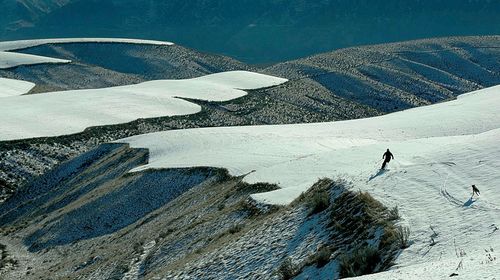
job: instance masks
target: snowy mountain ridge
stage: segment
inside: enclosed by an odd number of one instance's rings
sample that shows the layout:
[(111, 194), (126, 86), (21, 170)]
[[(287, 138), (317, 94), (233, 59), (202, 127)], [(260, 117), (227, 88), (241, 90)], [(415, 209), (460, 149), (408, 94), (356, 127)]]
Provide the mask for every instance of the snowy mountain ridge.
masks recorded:
[[(385, 149), (379, 147), (394, 145), (427, 145), (427, 142), (444, 142), (448, 139), (457, 141), (462, 138), (479, 137), (486, 132), (496, 135), (496, 129), (500, 129), (500, 114), (494, 104), (500, 104), (500, 85), (463, 95), (456, 100), (407, 110), (373, 118), (326, 123), (265, 126), (206, 128), (161, 132), (137, 136), (117, 141), (127, 143), (136, 148), (147, 148), (152, 152), (149, 164), (139, 169), (158, 168), (170, 168), (192, 166), (210, 166), (226, 168), (235, 176), (251, 173), (244, 179), (250, 183), (262, 182), (281, 183), (284, 191), (278, 191), (276, 196), (271, 195), (262, 202), (282, 204), (290, 203), (294, 199), (317, 179), (327, 175), (322, 173), (332, 166), (339, 173), (346, 172), (353, 173), (355, 167), (374, 168), (363, 161), (334, 161), (329, 164), (325, 158), (329, 154), (335, 155), (351, 150), (362, 150), (369, 152), (366, 157), (373, 157)], [(309, 180), (298, 179), (305, 176), (299, 172), (303, 161), (328, 168), (315, 174), (308, 174)], [(291, 167), (298, 168), (295, 177), (288, 174)], [(234, 161), (235, 152), (240, 160)], [(324, 164), (318, 163), (325, 160)]]
[(286, 82), (288, 80), (261, 74), (244, 71), (232, 71), (209, 75), (197, 78), (182, 80), (162, 80), (145, 82), (140, 84), (108, 88), (67, 91), (21, 96), (6, 97), (2, 100), (0, 117), (2, 121), (0, 125), (1, 131), (0, 140), (11, 140), (38, 137), (57, 136), (80, 132), (91, 126), (106, 125), (129, 122), (141, 118), (149, 118), (165, 116), (186, 115), (197, 113), (201, 110), (200, 106), (182, 98), (215, 101), (226, 101), (246, 95), (245, 90), (272, 86)]
[(150, 40), (127, 39), (119, 38), (58, 38), (56, 39), (22, 40), (0, 42), (0, 69), (7, 69), (24, 65), (32, 65), (50, 63), (70, 63), (71, 60), (60, 59), (48, 57), (25, 54), (17, 53), (14, 51), (38, 46), (50, 44), (90, 43), (115, 43), (138, 44), (143, 44), (163, 46), (170, 46), (174, 44), (170, 42), (166, 42)]
[[(160, 46), (92, 43), (87, 44), (43, 45), (22, 52), (72, 61), (68, 64), (29, 65), (0, 72), (8, 77), (19, 79), (24, 75), (39, 80), (54, 79), (39, 88), (40, 96), (15, 96), (29, 91), (32, 84), (14, 80), (0, 80), (0, 87), (11, 91), (0, 101), (10, 119), (1, 131), (15, 131), (21, 139), (45, 126), (55, 135), (71, 133), (66, 125), (42, 118), (64, 119), (68, 115), (79, 117), (77, 134), (0, 142), (2, 176), (0, 186), (20, 191), (3, 205), (0, 240), (20, 263), (8, 279), (35, 278), (50, 271), (61, 278), (76, 274), (82, 279), (99, 279), (131, 277), (234, 279), (241, 276), (278, 278), (275, 272), (285, 256), (299, 263), (314, 255), (333, 235), (336, 253), (349, 252), (358, 241), (376, 243), (377, 237), (346, 239), (327, 227), (328, 210), (311, 217), (301, 203), (290, 208), (274, 206), (286, 204), (324, 177), (351, 182), (349, 192), (366, 191), (392, 209), (397, 206), (403, 219), (400, 224), (411, 228), (410, 245), (399, 257), (393, 270), (369, 277), (442, 279), (454, 272), (461, 278), (484, 278), (497, 275), (499, 155), (499, 86), (459, 96), (456, 100), (373, 118), (329, 123), (192, 129), (141, 135), (118, 141), (132, 144), (98, 144), (146, 132), (197, 127), (321, 121), (348, 118), (365, 103), (360, 117), (452, 99), (460, 93), (498, 83), (498, 38), (469, 37), (404, 43), (344, 50), (278, 65), (262, 72), (285, 77), (291, 81), (248, 72), (228, 72), (191, 79), (210, 73), (238, 69), (244, 65), (174, 46)], [(182, 94), (199, 113), (183, 117), (140, 118), (147, 112), (138, 111), (133, 122), (119, 124), (114, 118), (129, 114), (122, 107), (149, 104), (156, 107), (158, 115), (176, 113), (154, 98), (169, 102)], [(329, 264), (321, 268), (308, 267), (295, 279), (331, 279), (340, 257), (332, 254)], [(113, 80), (119, 87), (68, 92), (61, 89), (99, 84), (102, 80), (83, 79), (89, 72)], [(88, 113), (70, 109), (70, 100), (76, 95), (82, 103), (89, 97), (99, 97), (96, 111)], [(160, 76), (178, 73), (189, 81), (151, 81), (140, 84), (153, 73)], [(378, 171), (382, 154), (389, 147), (396, 156), (386, 171)], [(58, 108), (26, 106), (23, 100), (63, 101)], [(275, 215), (254, 217), (253, 205), (282, 209)], [(85, 128), (98, 122), (83, 123), (87, 116), (103, 119), (114, 119), (106, 126)], [(479, 199), (470, 197), (470, 184), (476, 184), (483, 194)], [(120, 76), (134, 64), (142, 60), (147, 62), (130, 75)], [(34, 174), (41, 174), (23, 187), (16, 178), (33, 178)], [(268, 86), (272, 87), (243, 92), (240, 88)], [(224, 168), (237, 177), (227, 176), (219, 169), (205, 166)], [(23, 114), (23, 110), (39, 110), (41, 114)], [(214, 102), (233, 98), (241, 97), (234, 101)]]
[[(493, 266), (484, 255), (486, 250), (495, 252), (500, 244), (500, 234), (498, 230), (500, 223), (500, 173), (500, 150), (498, 143), (500, 136), (500, 85), (460, 96), (457, 100), (408, 110), (373, 118), (327, 123), (272, 126), (205, 128), (147, 134), (119, 140), (137, 148), (148, 148), (151, 154), (149, 164), (134, 170), (203, 166), (225, 167), (235, 176), (247, 174), (244, 179), (248, 183), (264, 182), (277, 184), (282, 189), (251, 195), (255, 200), (264, 203), (287, 204), (304, 192), (320, 177), (343, 178), (353, 182), (354, 189), (366, 190), (389, 207), (397, 206), (404, 219), (403, 223), (411, 228), (411, 246), (402, 252), (397, 261), (397, 269), (368, 279), (398, 279), (398, 275), (413, 275), (430, 279), (442, 279), (453, 272), (454, 267), (445, 267), (435, 270), (417, 270), (423, 267), (462, 262), (463, 271), (458, 268), (457, 274), (470, 278), (472, 272), (485, 277), (500, 274), (499, 265)], [(379, 170), (381, 162), (380, 156), (389, 147), (396, 157), (389, 165), (389, 170)], [(470, 184), (476, 184), (481, 190), (481, 198), (471, 198)], [(467, 257), (455, 255), (458, 249), (467, 252)]]
[(174, 43), (170, 42), (151, 40), (135, 39), (124, 38), (55, 38), (51, 39), (38, 39), (26, 40), (6, 41), (0, 42), (0, 51), (13, 51), (42, 45), (51, 44), (59, 44), (82, 43), (115, 43), (138, 44), (143, 44), (163, 46), (170, 46)]

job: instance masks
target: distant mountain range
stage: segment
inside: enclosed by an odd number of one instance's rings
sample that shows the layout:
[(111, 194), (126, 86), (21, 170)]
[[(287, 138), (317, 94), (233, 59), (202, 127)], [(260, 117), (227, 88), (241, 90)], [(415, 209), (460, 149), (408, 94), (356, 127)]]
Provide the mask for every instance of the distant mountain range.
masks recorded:
[(477, 35), (500, 34), (500, 1), (462, 0), (410, 1), (328, 0), (316, 1), (294, 0), (220, 0), (162, 1), (146, 0), (140, 1), (122, 0), (1, 0), (2, 12), (0, 19), (0, 39), (5, 40), (25, 38), (72, 37), (126, 37), (168, 40), (197, 50), (227, 55), (248, 63), (267, 63), (288, 60), (340, 48), (359, 45), (452, 35)]

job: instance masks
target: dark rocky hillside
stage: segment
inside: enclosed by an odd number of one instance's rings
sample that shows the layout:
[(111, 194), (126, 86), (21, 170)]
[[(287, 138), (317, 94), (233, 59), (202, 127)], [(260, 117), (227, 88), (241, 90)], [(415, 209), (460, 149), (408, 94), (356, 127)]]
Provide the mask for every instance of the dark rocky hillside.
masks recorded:
[[(159, 170), (129, 173), (130, 169), (148, 161), (148, 150), (132, 149), (125, 144), (105, 144), (62, 165), (27, 185), (6, 202), (0, 205), (0, 248), (6, 261), (0, 265), (0, 276), (4, 279), (39, 279), (50, 275), (57, 279), (232, 279), (240, 277), (248, 279), (284, 279), (288, 275), (301, 275), (302, 279), (313, 279), (317, 273), (325, 270), (332, 273), (337, 265), (346, 267), (341, 260), (353, 252), (370, 249), (376, 251), (378, 259), (366, 272), (386, 270), (402, 247), (396, 236), (397, 211), (389, 210), (366, 193), (354, 192), (346, 181), (320, 180), (306, 193), (288, 207), (268, 206), (261, 205), (249, 198), (250, 194), (273, 190), (277, 186), (268, 184), (249, 184), (242, 182), (243, 177), (230, 177), (224, 170), (208, 168), (194, 168)], [(293, 258), (289, 268), (283, 267)]]
[[(353, 102), (357, 108), (369, 107), (372, 111), (366, 112), (364, 116), (392, 112), (417, 106), (426, 105), (454, 98), (460, 94), (482, 88), (500, 84), (500, 36), (468, 37), (432, 39), (343, 49), (275, 65), (265, 69), (263, 73), (289, 78), (290, 82), (272, 89), (274, 95), (284, 98), (301, 107), (306, 104), (313, 106), (318, 110), (327, 110), (333, 108), (349, 108)], [(342, 119), (358, 117), (355, 115), (343, 115)]]
[(61, 64), (22, 66), (12, 69), (0, 70), (0, 76), (34, 82), (36, 86), (31, 93), (64, 90), (106, 87), (129, 84), (158, 79), (187, 79), (218, 72), (234, 70), (253, 70), (253, 68), (233, 59), (222, 56), (202, 53), (176, 45), (168, 46), (158, 46), (142, 44), (97, 43), (69, 43), (65, 44), (51, 44), (34, 47), (18, 51), (25, 53), (71, 60), (71, 64)]

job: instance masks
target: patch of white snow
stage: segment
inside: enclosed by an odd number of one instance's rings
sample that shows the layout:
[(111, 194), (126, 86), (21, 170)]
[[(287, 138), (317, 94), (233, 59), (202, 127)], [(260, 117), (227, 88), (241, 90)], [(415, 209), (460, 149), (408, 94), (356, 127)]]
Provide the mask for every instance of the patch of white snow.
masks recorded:
[(27, 54), (8, 52), (4, 52), (0, 51), (0, 69), (5, 69), (12, 68), (25, 65), (34, 65), (38, 64), (57, 63), (62, 64), (69, 63), (72, 61), (68, 60), (60, 59), (41, 56)]
[(10, 79), (4, 78), (0, 78), (0, 97), (17, 96), (27, 93), (36, 85), (33, 83), (20, 80)]
[(193, 114), (201, 110), (201, 106), (179, 98), (187, 98), (214, 101), (226, 101), (246, 95), (245, 89), (253, 89), (271, 86), (284, 83), (286, 79), (245, 71), (233, 71), (209, 75), (197, 78), (182, 80), (163, 80), (151, 81), (133, 85), (96, 89), (75, 90), (59, 92), (53, 92), (36, 95), (13, 96), (2, 98), (0, 109), (0, 140), (7, 140), (62, 135), (80, 132), (89, 127), (130, 122), (139, 118), (147, 118)]

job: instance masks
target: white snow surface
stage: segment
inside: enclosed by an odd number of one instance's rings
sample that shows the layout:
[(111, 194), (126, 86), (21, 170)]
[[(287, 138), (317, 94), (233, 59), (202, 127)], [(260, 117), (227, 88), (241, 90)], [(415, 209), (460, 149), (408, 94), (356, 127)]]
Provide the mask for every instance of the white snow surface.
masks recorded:
[(10, 51), (28, 48), (48, 44), (53, 44), (76, 43), (117, 43), (136, 44), (159, 45), (172, 45), (174, 44), (171, 42), (160, 41), (152, 40), (132, 39), (120, 38), (56, 38), (52, 39), (42, 39), (26, 40), (8, 41), (0, 42), (0, 51)]
[(69, 63), (72, 61), (68, 60), (60, 59), (42, 56), (10, 52), (4, 52), (0, 51), (0, 69), (6, 69), (26, 65), (46, 64), (49, 63), (55, 64), (54, 63), (60, 64)]
[(58, 39), (46, 39), (28, 40), (8, 41), (0, 42), (0, 69), (6, 69), (26, 65), (32, 65), (46, 63), (70, 63), (71, 61), (67, 60), (41, 56), (10, 52), (13, 51), (38, 46), (48, 44), (82, 43), (118, 43), (137, 44), (160, 45), (167, 45), (165, 46), (173, 45), (173, 43), (160, 41), (134, 39), (112, 38), (60, 38)]
[(20, 80), (10, 79), (4, 78), (0, 78), (0, 98), (5, 97), (12, 96), (16, 96), (24, 94), (30, 91), (35, 85), (34, 83), (24, 81)]
[(130, 122), (139, 118), (149, 118), (165, 116), (184, 115), (196, 113), (201, 110), (201, 106), (176, 97), (216, 101), (226, 101), (246, 95), (245, 89), (255, 89), (284, 83), (286, 79), (245, 71), (230, 71), (184, 80), (162, 80), (150, 81), (139, 84), (97, 89), (74, 90), (31, 95), (4, 97), (0, 104), (0, 141), (38, 137), (55, 136), (81, 132), (87, 127)]
[[(380, 274), (365, 277), (369, 279), (446, 279), (452, 273), (460, 274), (455, 279), (492, 279), (500, 275), (500, 264), (498, 259), (491, 261), (487, 254), (500, 259), (500, 189), (500, 89), (500, 85), (459, 96), (456, 100), (394, 113), (374, 118), (325, 123), (272, 126), (209, 128), (169, 131), (136, 136), (118, 141), (128, 143), (133, 147), (150, 149), (150, 163), (136, 169), (208, 166), (227, 168), (232, 175), (248, 174), (244, 180), (249, 183), (262, 182), (276, 183), (282, 188), (276, 191), (252, 195), (257, 201), (273, 204), (288, 204), (321, 177), (343, 178), (352, 182), (354, 188), (369, 192), (388, 207), (398, 206), (404, 224), (411, 228), (411, 246), (398, 257), (396, 269)], [(389, 147), (395, 156), (384, 173), (379, 171), (383, 154)], [(476, 184), (481, 192), (480, 198), (471, 198), (471, 184)], [(436, 242), (431, 247), (431, 235)]]

